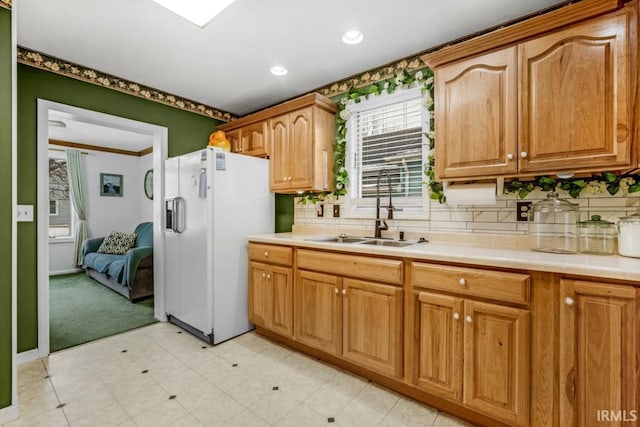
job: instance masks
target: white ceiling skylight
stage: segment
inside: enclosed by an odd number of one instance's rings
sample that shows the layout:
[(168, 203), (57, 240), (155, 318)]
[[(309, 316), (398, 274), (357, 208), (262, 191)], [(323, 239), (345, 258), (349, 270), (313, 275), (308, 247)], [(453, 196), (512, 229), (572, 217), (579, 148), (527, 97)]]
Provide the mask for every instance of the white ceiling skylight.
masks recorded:
[(211, 20), (235, 0), (151, 0), (202, 28), (206, 26)]

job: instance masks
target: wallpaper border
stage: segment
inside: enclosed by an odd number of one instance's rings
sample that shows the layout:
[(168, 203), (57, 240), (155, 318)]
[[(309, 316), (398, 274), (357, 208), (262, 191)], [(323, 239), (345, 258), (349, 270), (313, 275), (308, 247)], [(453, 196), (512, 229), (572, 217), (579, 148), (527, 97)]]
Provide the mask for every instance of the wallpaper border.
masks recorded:
[(228, 112), (178, 96), (174, 95), (137, 83), (48, 55), (27, 49), (19, 46), (17, 52), (17, 61), (22, 64), (86, 82), (166, 105), (226, 122), (236, 120), (236, 116)]

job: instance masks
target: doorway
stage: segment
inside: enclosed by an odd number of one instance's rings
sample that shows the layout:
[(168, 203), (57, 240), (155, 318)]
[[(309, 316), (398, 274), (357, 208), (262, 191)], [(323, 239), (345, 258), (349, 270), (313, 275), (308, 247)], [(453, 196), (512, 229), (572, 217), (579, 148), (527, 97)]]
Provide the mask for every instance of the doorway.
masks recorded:
[[(38, 104), (37, 132), (38, 146), (37, 162), (38, 178), (38, 202), (37, 215), (40, 219), (37, 226), (38, 240), (38, 338), (37, 358), (44, 357), (50, 353), (50, 286), (49, 279), (50, 269), (49, 220), (51, 212), (62, 212), (55, 209), (50, 202), (49, 188), (50, 140), (50, 123), (55, 127), (67, 126), (67, 122), (78, 123), (87, 127), (109, 129), (114, 132), (135, 134), (151, 144), (152, 149), (145, 167), (152, 171), (153, 177), (152, 189), (153, 199), (149, 201), (148, 209), (147, 218), (151, 217), (153, 225), (153, 286), (154, 300), (153, 315), (157, 320), (166, 321), (164, 303), (164, 243), (162, 229), (162, 203), (164, 191), (164, 160), (167, 156), (167, 144), (168, 132), (167, 128), (58, 103), (39, 99)], [(142, 179), (130, 178), (127, 183), (123, 177), (122, 187), (126, 190), (126, 185), (138, 189), (138, 193), (144, 196)], [(89, 181), (103, 178), (92, 170)], [(90, 214), (89, 212), (88, 223), (92, 230)], [(85, 150), (85, 156), (95, 151)], [(68, 272), (62, 267), (59, 272)], [(94, 208), (94, 214), (101, 209)]]

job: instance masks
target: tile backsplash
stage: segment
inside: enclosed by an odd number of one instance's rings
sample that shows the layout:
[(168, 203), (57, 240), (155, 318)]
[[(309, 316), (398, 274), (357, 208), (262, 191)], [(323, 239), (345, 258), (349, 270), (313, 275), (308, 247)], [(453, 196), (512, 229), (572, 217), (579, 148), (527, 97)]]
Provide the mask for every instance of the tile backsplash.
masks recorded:
[[(405, 220), (400, 219), (387, 221), (390, 229), (382, 234), (396, 238), (399, 231), (423, 233), (428, 232), (449, 232), (482, 233), (524, 235), (527, 231), (527, 222), (517, 222), (517, 201), (529, 201), (535, 203), (546, 198), (546, 192), (534, 191), (524, 200), (518, 199), (515, 195), (499, 196), (495, 205), (483, 205), (451, 206), (433, 201), (430, 205), (430, 218)], [(369, 236), (373, 231), (373, 219), (354, 219), (345, 217), (346, 209), (343, 205), (343, 198), (337, 201), (325, 202), (324, 217), (317, 217), (317, 206), (312, 204), (302, 205), (296, 197), (294, 204), (294, 224), (306, 228), (310, 226), (346, 229), (352, 232), (361, 231)], [(617, 222), (618, 218), (632, 214), (640, 208), (640, 193), (609, 195), (590, 195), (572, 199), (566, 192), (560, 191), (559, 196), (579, 205), (581, 220), (585, 220), (596, 214), (611, 222)], [(341, 205), (341, 218), (332, 218), (332, 205)]]

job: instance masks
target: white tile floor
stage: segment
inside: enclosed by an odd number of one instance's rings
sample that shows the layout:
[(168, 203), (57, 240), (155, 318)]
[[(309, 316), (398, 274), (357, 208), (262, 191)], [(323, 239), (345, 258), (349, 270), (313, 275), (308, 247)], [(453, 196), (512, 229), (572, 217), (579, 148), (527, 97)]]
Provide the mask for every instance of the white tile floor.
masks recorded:
[(249, 333), (215, 347), (208, 346), (171, 324), (158, 323), (153, 325), (53, 354), (49, 358), (21, 365), (18, 370), (20, 417), (4, 427), (23, 426), (171, 426), (180, 427), (203, 426), (288, 426), (295, 427), (332, 426), (429, 426), (448, 427), (468, 425), (437, 411), (348, 373), (273, 343), (253, 333)]

